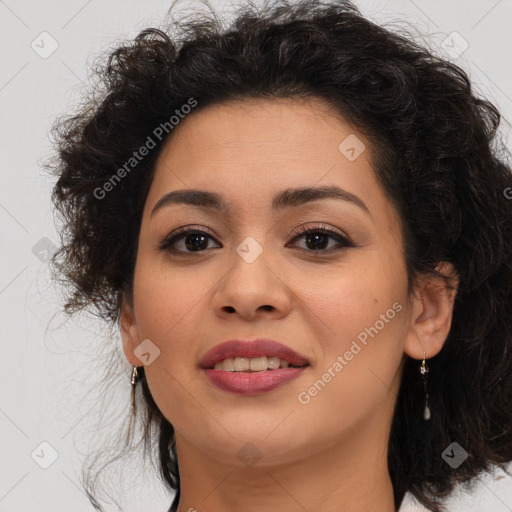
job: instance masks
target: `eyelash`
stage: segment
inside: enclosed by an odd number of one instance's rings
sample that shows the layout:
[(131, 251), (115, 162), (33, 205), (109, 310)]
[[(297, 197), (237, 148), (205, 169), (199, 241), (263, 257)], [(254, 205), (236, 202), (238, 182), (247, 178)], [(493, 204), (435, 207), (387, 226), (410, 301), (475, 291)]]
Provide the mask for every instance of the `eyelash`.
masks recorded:
[[(311, 227), (300, 226), (293, 229), (292, 234), (294, 241), (309, 234), (320, 234), (327, 235), (335, 240), (339, 243), (341, 247), (328, 249), (311, 250), (302, 248), (299, 249), (307, 252), (320, 255), (325, 254), (329, 254), (346, 248), (355, 247), (349, 238), (338, 232), (326, 229), (326, 225), (322, 224), (317, 226)], [(205, 252), (207, 249), (199, 251), (183, 251), (171, 248), (174, 243), (184, 238), (188, 235), (194, 234), (199, 235), (206, 235), (213, 239), (218, 243), (215, 239), (212, 233), (207, 230), (193, 229), (195, 228), (180, 227), (172, 233), (164, 238), (159, 244), (158, 249), (180, 254), (192, 254)]]

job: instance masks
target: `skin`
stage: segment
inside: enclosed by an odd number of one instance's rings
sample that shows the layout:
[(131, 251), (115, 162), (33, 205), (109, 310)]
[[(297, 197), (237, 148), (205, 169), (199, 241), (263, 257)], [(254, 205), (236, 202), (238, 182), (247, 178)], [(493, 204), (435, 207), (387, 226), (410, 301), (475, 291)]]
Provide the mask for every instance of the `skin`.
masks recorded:
[[(161, 352), (145, 369), (148, 383), (158, 407), (175, 428), (181, 483), (179, 512), (196, 511), (222, 512), (274, 510), (285, 512), (394, 511), (393, 491), (387, 467), (387, 444), (405, 354), (420, 361), (435, 356), (442, 348), (450, 328), (457, 280), (451, 265), (442, 262), (438, 268), (453, 279), (421, 275), (408, 295), (401, 224), (397, 211), (375, 178), (369, 141), (321, 102), (274, 99), (223, 103), (188, 115), (174, 131), (159, 159), (143, 213), (134, 278), (133, 301), (124, 301), (120, 323), (125, 356), (131, 365), (143, 366), (134, 352), (142, 340), (149, 339)], [(264, 395), (246, 396), (223, 391), (210, 384), (197, 362), (210, 348), (228, 339), (254, 336), (269, 337), (307, 356), (311, 366), (298, 378)], [(273, 213), (270, 198), (287, 187), (336, 185), (364, 200), (370, 214), (349, 201), (324, 199)], [(298, 394), (308, 390), (350, 347), (359, 334), (377, 322), (397, 301), (403, 308), (306, 404), (298, 402)], [(173, 190), (191, 188), (217, 192), (232, 204), (231, 215), (183, 204), (164, 207), (151, 217), (151, 210), (162, 196)], [(319, 227), (344, 232), (355, 245), (322, 255), (304, 234), (294, 240), (292, 226)], [(203, 252), (187, 252), (184, 238), (174, 243), (181, 255), (158, 249), (159, 241), (184, 224), (213, 232)], [(349, 161), (337, 147), (349, 134), (355, 134), (367, 147), (355, 161)], [(252, 264), (241, 258), (235, 250), (246, 237), (253, 237), (264, 251)], [(262, 458), (249, 467), (236, 455), (248, 442), (256, 446)], [(331, 237), (327, 249), (341, 247)]]

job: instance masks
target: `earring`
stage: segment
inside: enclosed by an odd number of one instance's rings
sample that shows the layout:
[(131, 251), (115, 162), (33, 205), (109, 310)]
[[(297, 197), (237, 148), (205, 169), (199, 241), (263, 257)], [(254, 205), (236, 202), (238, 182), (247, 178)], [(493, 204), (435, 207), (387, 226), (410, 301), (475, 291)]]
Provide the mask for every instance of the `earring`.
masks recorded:
[(135, 367), (134, 365), (132, 370), (131, 383), (133, 387), (136, 383), (138, 379), (138, 373), (136, 365)]
[(427, 374), (430, 369), (426, 366), (425, 359), (426, 355), (424, 350), (424, 357), (420, 367), (420, 372), (422, 376), (424, 385), (425, 401), (424, 413), (423, 416), (425, 421), (430, 420), (431, 414), (430, 407), (429, 409), (428, 403), (427, 380)]
[(131, 380), (131, 385), (132, 383), (131, 390), (131, 406), (132, 414), (135, 415), (136, 413), (135, 392), (136, 384), (138, 380), (138, 374), (137, 367), (133, 365)]

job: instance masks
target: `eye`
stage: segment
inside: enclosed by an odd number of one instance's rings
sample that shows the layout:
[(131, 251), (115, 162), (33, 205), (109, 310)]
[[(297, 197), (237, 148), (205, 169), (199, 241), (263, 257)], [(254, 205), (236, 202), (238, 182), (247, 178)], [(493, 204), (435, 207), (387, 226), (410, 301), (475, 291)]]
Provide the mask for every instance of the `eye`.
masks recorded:
[[(208, 248), (208, 240), (214, 240), (213, 236), (209, 231), (182, 226), (163, 239), (159, 246), (159, 250), (167, 250), (176, 253), (182, 253), (201, 252)], [(177, 244), (175, 243), (183, 241), (182, 248), (177, 248), (173, 246)]]
[[(302, 238), (306, 238), (306, 250), (309, 252), (329, 253), (340, 250), (347, 247), (354, 247), (354, 244), (343, 233), (327, 229), (324, 224), (314, 227), (307, 227), (301, 226), (293, 230), (293, 234), (296, 235), (293, 241)], [(331, 248), (327, 249), (330, 239), (337, 241), (338, 247)]]
[[(327, 229), (323, 224), (319, 226), (307, 228), (303, 226), (294, 229), (291, 234), (295, 235), (292, 241), (302, 238), (306, 238), (306, 248), (300, 248), (310, 252), (330, 253), (348, 247), (354, 247), (354, 244), (344, 235), (340, 232)], [(200, 229), (183, 226), (179, 228), (162, 240), (158, 247), (161, 250), (166, 250), (175, 253), (192, 253), (203, 252), (212, 247), (208, 247), (209, 240), (213, 240), (218, 243), (209, 230)], [(339, 246), (327, 249), (330, 239), (334, 240)], [(181, 247), (176, 247), (177, 242), (183, 242)]]

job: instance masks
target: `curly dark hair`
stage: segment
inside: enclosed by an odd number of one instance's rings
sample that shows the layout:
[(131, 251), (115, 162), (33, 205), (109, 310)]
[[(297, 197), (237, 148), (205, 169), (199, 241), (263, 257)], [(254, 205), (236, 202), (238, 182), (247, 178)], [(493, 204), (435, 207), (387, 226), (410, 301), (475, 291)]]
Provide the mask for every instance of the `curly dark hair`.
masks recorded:
[[(495, 106), (475, 94), (466, 73), (458, 66), (434, 55), (412, 38), (370, 22), (348, 1), (303, 0), (291, 6), (284, 0), (275, 0), (259, 6), (247, 2), (240, 6), (235, 19), (225, 28), (214, 12), (178, 21), (163, 28), (151, 28), (110, 50), (106, 59), (91, 73), (98, 79), (93, 94), (74, 114), (59, 119), (54, 126), (58, 156), (50, 167), (58, 179), (51, 196), (61, 221), (61, 247), (51, 261), (55, 276), (67, 283), (69, 293), (63, 310), (70, 315), (87, 308), (112, 325), (118, 322), (123, 298), (132, 302), (132, 284), (142, 212), (161, 148), (172, 135), (168, 119), (193, 99), (197, 104), (191, 115), (212, 104), (246, 98), (322, 98), (371, 141), (377, 177), (401, 216), (409, 284), (422, 273), (436, 272), (435, 265), (444, 260), (452, 263), (460, 279), (449, 335), (440, 353), (430, 360), (429, 392), (432, 420), (422, 421), (422, 389), (418, 384), (417, 360), (406, 358), (388, 446), (388, 465), (398, 509), (407, 491), (432, 512), (443, 511), (442, 501), (458, 483), (467, 483), (483, 471), (512, 461), (512, 199), (512, 171), (498, 152), (500, 114)], [(180, 497), (180, 482), (173, 427), (155, 405), (141, 367), (142, 390), (148, 425), (157, 425), (160, 473), (169, 490), (177, 490), (170, 512), (175, 511)], [(455, 440), (468, 452), (468, 459), (456, 469), (441, 460), (441, 452)], [(148, 140), (150, 135), (155, 146), (124, 178), (113, 182), (112, 178)], [(108, 200), (99, 197), (109, 179)], [(101, 506), (90, 496), (98, 511)]]

